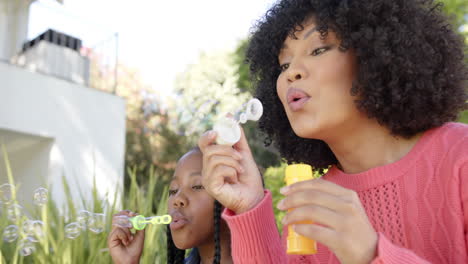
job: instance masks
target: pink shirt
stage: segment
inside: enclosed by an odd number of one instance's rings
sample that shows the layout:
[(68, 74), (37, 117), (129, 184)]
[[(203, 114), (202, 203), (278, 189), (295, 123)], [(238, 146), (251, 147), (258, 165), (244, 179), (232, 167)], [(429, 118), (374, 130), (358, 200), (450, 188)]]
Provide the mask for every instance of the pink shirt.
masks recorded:
[[(357, 192), (369, 218), (379, 237), (376, 256), (372, 263), (468, 263), (468, 125), (457, 123), (448, 123), (440, 127), (429, 130), (424, 134), (410, 152), (399, 161), (357, 174), (346, 174), (334, 167), (322, 178)], [(238, 216), (229, 210), (225, 210), (223, 216), (231, 229), (232, 253), (235, 263), (291, 263), (340, 263), (333, 253), (319, 243), (317, 255), (299, 256), (285, 254), (285, 234), (281, 240), (274, 221), (271, 195), (269, 191), (265, 191), (265, 197), (257, 207)]]

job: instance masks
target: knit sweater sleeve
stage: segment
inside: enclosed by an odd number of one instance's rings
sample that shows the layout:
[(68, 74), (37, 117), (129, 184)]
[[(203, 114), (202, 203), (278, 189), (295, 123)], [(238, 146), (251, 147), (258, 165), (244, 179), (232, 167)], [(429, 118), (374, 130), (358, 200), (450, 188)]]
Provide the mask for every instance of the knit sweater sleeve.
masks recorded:
[(265, 195), (263, 200), (254, 208), (247, 212), (237, 215), (229, 209), (225, 209), (222, 216), (227, 223), (231, 233), (231, 239), (232, 255), (234, 263), (256, 263), (260, 264), (279, 263), (287, 263), (286, 253), (282, 245), (279, 233), (275, 221), (272, 204), (272, 199), (270, 191), (265, 190)]

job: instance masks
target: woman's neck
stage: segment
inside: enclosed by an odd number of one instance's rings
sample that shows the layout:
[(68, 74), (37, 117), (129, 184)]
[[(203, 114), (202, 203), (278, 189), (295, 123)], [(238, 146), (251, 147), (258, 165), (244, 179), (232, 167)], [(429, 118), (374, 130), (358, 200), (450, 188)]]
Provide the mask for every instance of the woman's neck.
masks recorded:
[[(225, 264), (229, 264), (233, 263), (231, 255), (230, 238), (229, 232), (222, 232), (220, 235), (221, 257), (221, 259), (220, 263)], [(215, 244), (212, 242), (208, 243), (206, 243), (197, 247), (200, 256), (201, 262), (203, 264), (212, 264), (214, 260), (215, 248)]]
[(398, 137), (390, 134), (390, 131), (376, 122), (369, 122), (366, 124), (361, 124), (358, 129), (353, 129), (342, 134), (342, 138), (326, 141), (338, 160), (340, 169), (347, 173), (351, 174), (363, 172), (373, 168), (389, 164), (399, 160), (409, 153), (420, 137), (422, 133), (416, 135), (410, 138)]

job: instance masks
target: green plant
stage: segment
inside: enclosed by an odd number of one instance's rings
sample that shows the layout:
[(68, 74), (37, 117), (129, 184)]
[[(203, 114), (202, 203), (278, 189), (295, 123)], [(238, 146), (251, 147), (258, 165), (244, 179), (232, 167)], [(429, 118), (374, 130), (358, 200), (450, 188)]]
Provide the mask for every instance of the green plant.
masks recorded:
[[(276, 167), (269, 167), (265, 172), (263, 177), (264, 177), (265, 188), (271, 191), (272, 196), (273, 204), (275, 219), (278, 229), (281, 234), (282, 228), (281, 220), (284, 216), (285, 212), (277, 209), (276, 206), (280, 200), (281, 200), (285, 197), (278, 190), (285, 185), (284, 179), (284, 175), (287, 164), (283, 162), (280, 166)], [(322, 177), (320, 176), (327, 172), (326, 171), (313, 170), (313, 177), (316, 178)]]
[[(65, 226), (76, 219), (78, 207), (71, 198), (71, 190), (64, 176), (63, 183), (64, 192), (68, 198), (65, 207), (60, 210), (57, 203), (51, 199), (42, 207), (29, 210), (29, 218), (36, 220), (41, 220), (44, 224), (44, 237), (39, 242), (35, 243), (36, 251), (30, 255), (24, 257), (19, 254), (19, 244), (22, 234), (13, 242), (8, 243), (0, 239), (0, 264), (7, 263), (17, 264), (30, 263), (49, 263), (53, 264), (82, 263), (112, 263), (107, 246), (107, 237), (111, 227), (111, 221), (113, 214), (120, 210), (116, 204), (117, 190), (113, 196), (113, 203), (108, 202), (108, 200), (99, 198), (95, 184), (90, 199), (85, 198), (80, 201), (85, 208), (93, 212), (106, 212), (106, 227), (102, 233), (96, 234), (89, 231), (84, 231), (74, 240), (67, 238), (65, 232)], [(138, 184), (134, 171), (129, 170), (131, 181), (128, 194), (122, 201), (122, 208), (132, 210), (146, 216), (166, 214), (167, 187), (158, 184), (159, 178), (153, 170), (147, 176), (147, 183), (144, 187)], [(140, 263), (166, 263), (166, 240), (165, 235), (166, 225), (147, 226), (145, 247)], [(0, 215), (0, 235), (7, 225), (14, 224), (20, 227), (27, 217), (23, 217), (13, 222), (9, 221), (5, 212)], [(10, 185), (15, 186), (13, 175), (5, 148), (2, 146), (4, 160)], [(21, 187), (13, 188), (12, 201), (16, 201), (16, 193)]]

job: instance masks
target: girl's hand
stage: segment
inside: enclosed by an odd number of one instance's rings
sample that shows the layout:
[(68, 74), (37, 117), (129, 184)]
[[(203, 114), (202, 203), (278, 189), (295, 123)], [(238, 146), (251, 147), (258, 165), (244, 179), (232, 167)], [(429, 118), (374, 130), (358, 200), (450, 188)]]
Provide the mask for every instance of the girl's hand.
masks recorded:
[(209, 131), (203, 134), (199, 140), (198, 144), (203, 154), (203, 160), (202, 181), (205, 188), (211, 196), (217, 200), (225, 207), (239, 214), (254, 208), (264, 197), (261, 175), (253, 158), (242, 128), (241, 129), (241, 139), (233, 146), (219, 145), (215, 145), (216, 131)]
[(366, 213), (355, 191), (344, 188), (333, 183), (322, 179), (313, 179), (288, 186), (281, 189), (281, 193), (287, 196), (279, 202), (277, 207), (281, 210), (294, 209), (286, 214), (282, 221), (284, 225), (288, 225), (307, 220), (312, 221), (317, 224), (296, 224), (294, 229), (297, 233), (317, 241), (328, 247), (337, 257), (341, 263), (350, 264), (359, 264), (370, 263), (375, 257), (378, 237), (367, 217)]
[(145, 230), (138, 231), (134, 234), (132, 234), (129, 228), (126, 228), (115, 225), (116, 217), (124, 215), (131, 217), (136, 216), (137, 214), (127, 210), (124, 210), (114, 215), (112, 229), (108, 237), (108, 245), (109, 251), (114, 263), (138, 263), (141, 256), (144, 244)]

